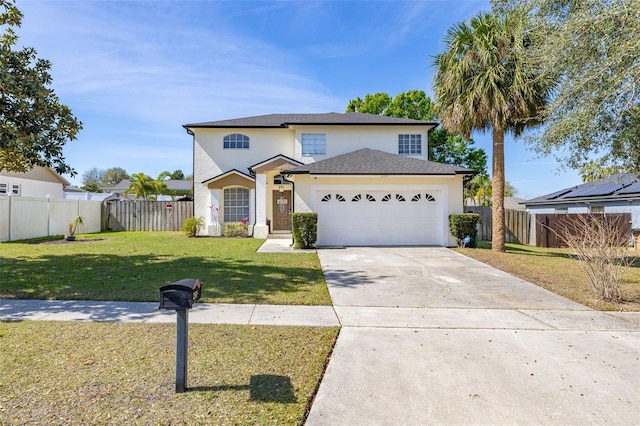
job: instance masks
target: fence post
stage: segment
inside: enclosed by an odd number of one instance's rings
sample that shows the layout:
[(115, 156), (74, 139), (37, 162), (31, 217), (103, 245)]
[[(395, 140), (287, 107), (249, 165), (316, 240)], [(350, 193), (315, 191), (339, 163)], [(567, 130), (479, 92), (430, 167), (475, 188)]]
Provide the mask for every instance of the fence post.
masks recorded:
[(12, 231), (12, 219), (13, 215), (12, 210), (12, 198), (13, 198), (11, 194), (9, 194), (8, 209), (9, 214), (8, 215), (8, 231), (7, 229), (8, 237), (8, 241), (12, 241), (12, 235), (11, 237)]

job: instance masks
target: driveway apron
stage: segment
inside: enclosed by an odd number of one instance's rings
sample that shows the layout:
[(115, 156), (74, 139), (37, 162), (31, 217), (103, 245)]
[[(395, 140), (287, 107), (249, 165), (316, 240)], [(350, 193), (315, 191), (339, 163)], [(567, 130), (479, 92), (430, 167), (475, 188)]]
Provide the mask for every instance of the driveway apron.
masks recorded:
[(367, 248), (322, 249), (318, 252), (334, 306), (343, 328), (308, 418), (306, 425), (527, 424), (638, 424), (640, 417), (640, 326), (623, 317), (595, 311), (445, 248), (421, 247)]

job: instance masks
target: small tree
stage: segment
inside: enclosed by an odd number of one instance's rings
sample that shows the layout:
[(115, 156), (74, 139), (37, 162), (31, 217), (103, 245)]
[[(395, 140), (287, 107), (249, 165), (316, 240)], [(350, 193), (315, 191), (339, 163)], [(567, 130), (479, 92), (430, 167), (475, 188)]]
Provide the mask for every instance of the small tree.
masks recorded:
[(630, 266), (634, 260), (633, 256), (628, 256), (628, 248), (630, 237), (630, 225), (623, 222), (623, 216), (612, 216), (604, 214), (589, 214), (587, 215), (571, 215), (571, 220), (564, 221), (560, 224), (559, 237), (573, 252), (573, 257), (579, 261), (586, 273), (597, 298), (601, 300), (617, 302), (621, 301), (621, 289), (626, 268)]
[(78, 230), (84, 223), (84, 221), (83, 217), (79, 216), (77, 216), (73, 221), (68, 224), (68, 232), (65, 236), (65, 239), (69, 241), (74, 241), (76, 238), (75, 234)]

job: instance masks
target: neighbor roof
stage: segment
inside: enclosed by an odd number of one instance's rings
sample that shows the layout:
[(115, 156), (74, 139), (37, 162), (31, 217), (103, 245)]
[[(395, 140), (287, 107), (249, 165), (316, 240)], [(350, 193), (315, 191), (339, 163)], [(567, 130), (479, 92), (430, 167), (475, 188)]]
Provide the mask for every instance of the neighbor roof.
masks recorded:
[(432, 162), (371, 149), (365, 148), (359, 150), (283, 171), (282, 174), (305, 174), (330, 175), (439, 175), (476, 174), (475, 170), (440, 163)]
[[(166, 185), (168, 189), (175, 191), (190, 191), (193, 186), (193, 180), (189, 179), (184, 180), (168, 179), (163, 181)], [(133, 180), (129, 179), (122, 179), (116, 186), (111, 189), (113, 190), (127, 190)]]
[(274, 114), (207, 122), (187, 124), (183, 125), (184, 128), (245, 128), (249, 127), (256, 128), (286, 128), (295, 125), (404, 125), (429, 126), (436, 127), (439, 123), (402, 118), (390, 117), (379, 115), (359, 113), (355, 112), (351, 113), (332, 113), (300, 114)]
[(608, 177), (558, 191), (522, 202), (526, 205), (538, 205), (574, 203), (592, 201), (603, 201), (625, 199), (636, 199), (640, 198), (640, 180), (636, 174), (616, 174)]

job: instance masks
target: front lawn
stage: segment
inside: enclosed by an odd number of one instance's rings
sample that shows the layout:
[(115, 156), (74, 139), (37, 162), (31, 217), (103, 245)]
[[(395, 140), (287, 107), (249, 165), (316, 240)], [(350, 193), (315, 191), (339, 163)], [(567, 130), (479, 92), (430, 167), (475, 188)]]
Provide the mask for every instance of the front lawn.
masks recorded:
[(640, 311), (640, 267), (636, 266), (629, 268), (625, 277), (625, 284), (622, 290), (624, 303), (612, 303), (596, 300), (585, 272), (578, 261), (571, 258), (569, 249), (561, 249), (545, 248), (507, 243), (505, 253), (498, 253), (490, 250), (490, 243), (480, 242), (477, 249), (465, 248), (456, 248), (458, 252), (492, 266), (558, 294), (582, 304), (598, 310), (633, 311)]
[(330, 305), (331, 301), (317, 255), (313, 253), (255, 253), (264, 240), (248, 238), (188, 238), (177, 232), (114, 232), (79, 236), (79, 241), (65, 242), (61, 239), (0, 243), (0, 298), (99, 300), (130, 301), (158, 301), (158, 287), (185, 278), (199, 278), (203, 283), (202, 302), (234, 303)]
[(338, 333), (338, 328), (244, 326), (190, 324), (189, 331), (188, 376), (187, 393), (175, 394), (175, 324), (89, 323), (28, 321), (23, 322), (0, 322), (0, 424), (81, 425), (108, 424), (197, 425), (290, 425), (301, 424), (315, 392)]

